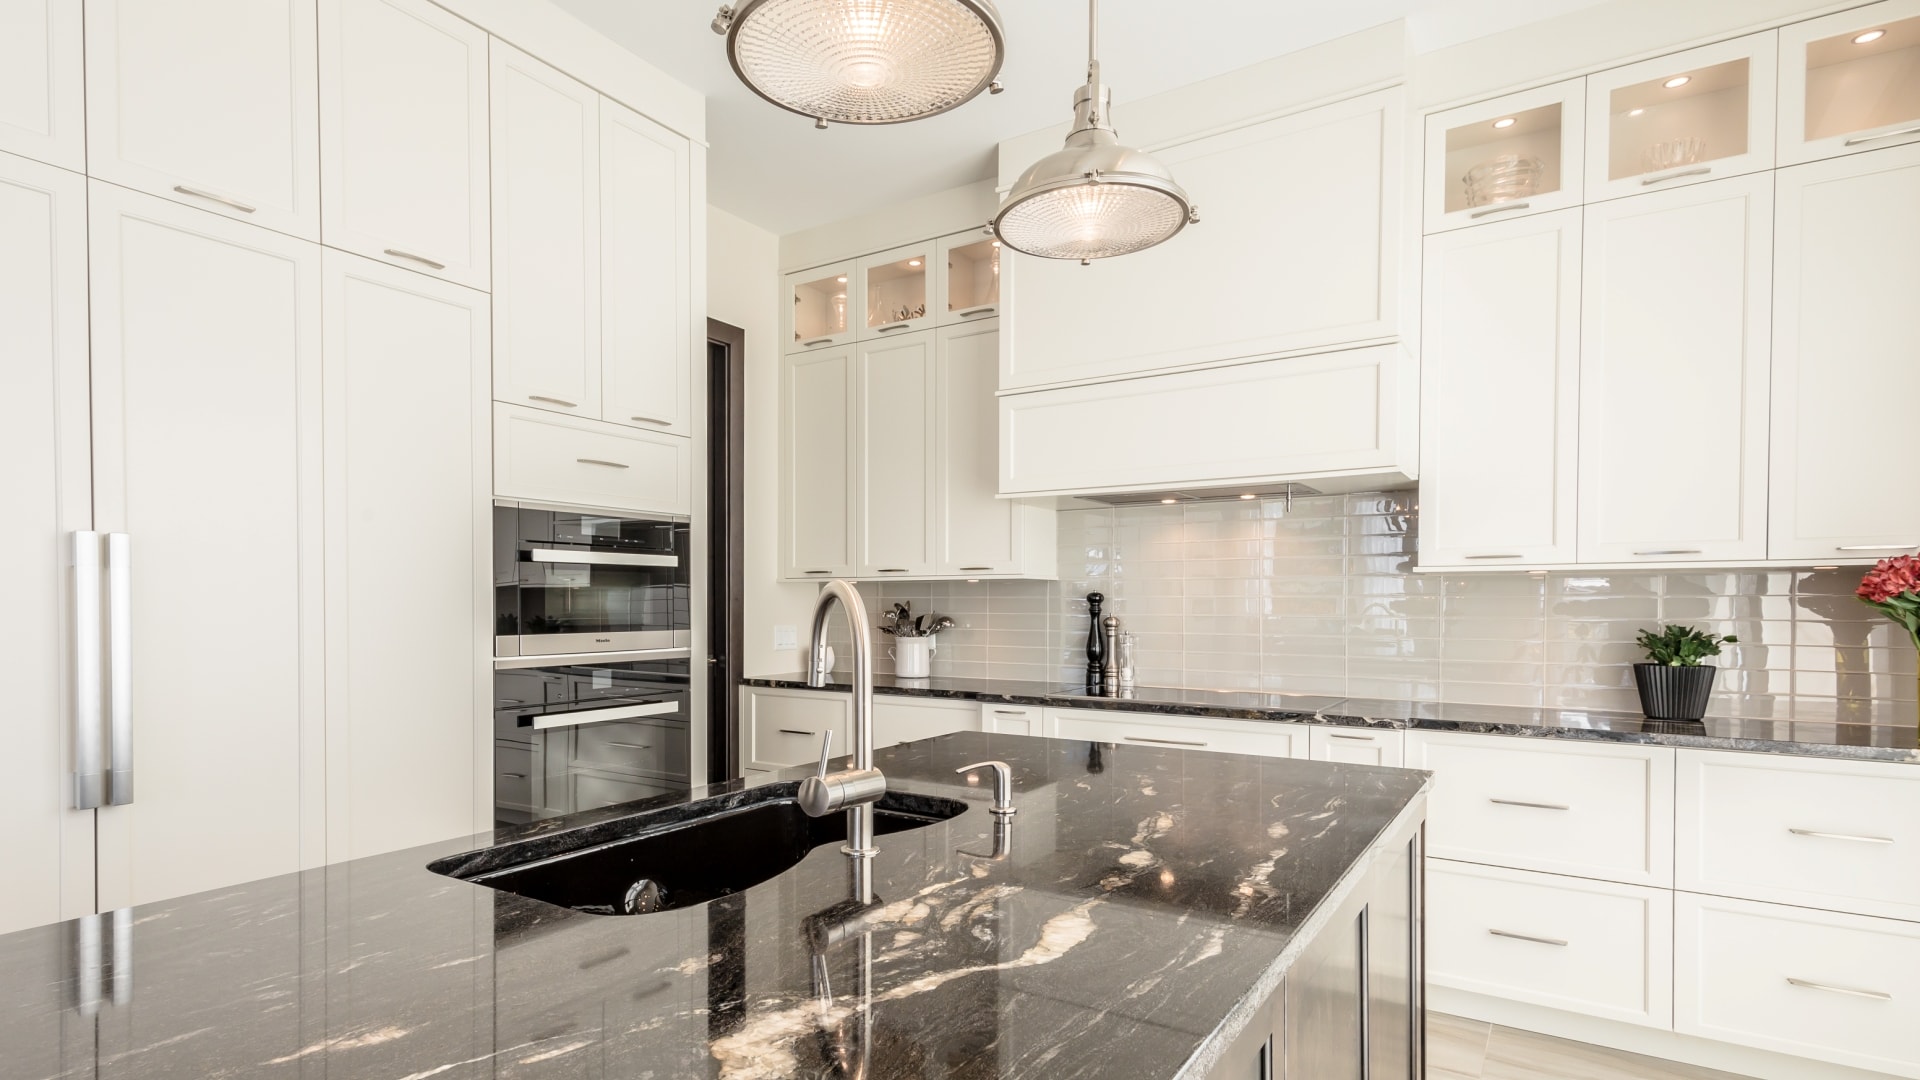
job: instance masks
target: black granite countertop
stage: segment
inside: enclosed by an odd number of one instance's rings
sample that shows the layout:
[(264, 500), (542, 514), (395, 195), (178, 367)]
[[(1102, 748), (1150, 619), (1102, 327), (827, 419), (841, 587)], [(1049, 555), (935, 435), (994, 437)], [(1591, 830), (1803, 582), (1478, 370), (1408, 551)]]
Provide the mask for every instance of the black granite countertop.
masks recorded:
[[(1396, 701), (1290, 694), (1140, 686), (1130, 697), (1094, 697), (1077, 688), (1034, 682), (947, 678), (907, 679), (876, 675), (875, 693), (1065, 708), (1142, 712), (1163, 715), (1442, 731), (1632, 743), (1874, 761), (1920, 763), (1920, 725), (1755, 718), (1710, 717), (1700, 722), (1654, 721), (1639, 715), (1604, 711)], [(744, 679), (749, 687), (806, 689), (804, 675), (785, 674)], [(850, 686), (837, 681), (825, 689), (847, 691)]]
[[(848, 1075), (841, 1036), (863, 1016), (853, 996), (859, 948), (815, 945), (808, 920), (848, 898), (847, 858), (828, 844), (769, 882), (700, 906), (627, 917), (582, 914), (431, 873), (426, 863), (494, 840), (483, 835), (0, 937), (0, 1077), (282, 1078), (353, 1080), (714, 1077), (744, 1080)], [(873, 1080), (1022, 1078), (1118, 1080), (1199, 1076), (1235, 1034), (1362, 872), (1354, 867), (1383, 835), (1424, 813), (1426, 773), (970, 732), (893, 746), (876, 755), (894, 791), (967, 800), (966, 812), (917, 830), (880, 835), (873, 884), (882, 906), (873, 917), (867, 1076)], [(766, 799), (737, 783), (503, 830), (497, 839), (558, 853), (601, 838), (638, 813), (672, 815), (691, 798)], [(1017, 804), (1008, 859), (991, 859), (990, 787), (954, 776), (954, 768), (988, 757), (1012, 763)]]

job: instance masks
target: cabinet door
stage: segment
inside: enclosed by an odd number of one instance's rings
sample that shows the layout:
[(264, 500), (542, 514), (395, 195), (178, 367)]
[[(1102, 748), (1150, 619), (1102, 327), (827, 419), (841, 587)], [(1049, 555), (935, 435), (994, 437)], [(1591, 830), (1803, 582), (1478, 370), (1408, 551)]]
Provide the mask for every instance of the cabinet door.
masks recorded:
[[(323, 346), (326, 405), (328, 847), (330, 862), (361, 857), (467, 833), (476, 828), (476, 754), (491, 746), (491, 733), (477, 730), (472, 719), (490, 709), (491, 671), (484, 669), (491, 600), (485, 574), (490, 548), (488, 304), (483, 294), (340, 252), (324, 253)], [(404, 621), (391, 617), (396, 600), (413, 611)]]
[(0, 934), (93, 912), (92, 812), (67, 809), (72, 803), (70, 644), (73, 639), (74, 604), (67, 583), (73, 530), (90, 528), (88, 443), (86, 190), (83, 176), (0, 153), (0, 263), (0, 327), (5, 327), (5, 362), (0, 364), (0, 400), (7, 402), (6, 421), (0, 424), (0, 504), (7, 507), (8, 527), (0, 531), (0, 559), (17, 568), (12, 592), (19, 617), (0, 623), (0, 649), (8, 658), (8, 689), (16, 719), (8, 725), (9, 780), (0, 789), (0, 812), (9, 823), (9, 886), (0, 892)]
[(1920, 0), (1885, 0), (1860, 8), (1784, 27), (1780, 33), (1779, 161), (1782, 166), (1920, 141)]
[(319, 32), (322, 195), (322, 236), (329, 245), (482, 289), (489, 285), (488, 56), (487, 33), (423, 0), (321, 0)]
[(941, 238), (937, 242), (936, 263), (940, 277), (935, 306), (936, 323), (941, 326), (993, 318), (998, 316), (1001, 298), (1002, 245), (987, 231), (970, 231)]
[(1370, 1080), (1367, 1013), (1368, 908), (1348, 903), (1323, 925), (1288, 973), (1285, 982), (1285, 1036), (1281, 1043), (1287, 1077), (1311, 1077), (1315, 1080)]
[(88, 170), (91, 176), (312, 240), (319, 238), (316, 0), (90, 0), (85, 4)]
[(935, 326), (941, 282), (936, 279), (936, 246), (933, 240), (859, 258), (856, 265), (852, 297), (856, 339), (865, 340), (910, 333)]
[(99, 810), (99, 902), (105, 910), (295, 871), (323, 860), (321, 392), (319, 354), (320, 249), (316, 245), (95, 181), (90, 185), (95, 527), (131, 535), (131, 694), (134, 761), (112, 764), (135, 775), (133, 802)]
[(1428, 116), (1426, 124), (1425, 231), (1429, 233), (1581, 205), (1584, 186), (1584, 80), (1576, 79)]
[(1769, 31), (1590, 75), (1587, 88), (1587, 201), (1592, 202), (1772, 169), (1774, 162), (1777, 44), (1776, 33)]
[(1016, 536), (1018, 503), (997, 498), (999, 465), (997, 381), (999, 333), (996, 322), (946, 326), (937, 333), (936, 432), (936, 567), (941, 573), (1017, 573), (1021, 547)]
[(601, 103), (602, 355), (602, 417), (609, 422), (684, 435), (691, 435), (690, 394), (693, 348), (689, 283), (692, 263), (687, 140), (604, 98)]
[(0, 149), (78, 172), (85, 167), (82, 5), (74, 0), (0, 0)]
[(854, 278), (857, 266), (852, 260), (785, 275), (783, 291), (787, 301), (782, 304), (783, 352), (791, 352), (831, 348), (854, 341)]
[(1581, 211), (1568, 210), (1429, 237), (1425, 252), (1421, 565), (1476, 568), (1573, 562), (1575, 556), (1580, 304)]
[(599, 95), (588, 87), (496, 40), (491, 47), (494, 329), (494, 397), (500, 401), (587, 417), (600, 416), (601, 294), (600, 161)]
[(878, 577), (931, 573), (933, 566), (936, 349), (931, 332), (902, 338), (859, 343), (856, 352), (856, 466), (855, 525), (857, 574)]
[(1778, 229), (1775, 286), (1769, 558), (1826, 561), (1887, 556), (1920, 548), (1920, 501), (1893, 497), (1872, 465), (1905, 460), (1913, 441), (1904, 427), (1872, 416), (1886, 404), (1920, 398), (1920, 363), (1916, 363), (1910, 312), (1920, 288), (1920, 145), (1789, 168), (1778, 172)]
[(783, 366), (780, 425), (782, 444), (782, 562), (784, 575), (793, 578), (849, 576), (852, 572), (854, 361), (851, 345), (789, 356)]
[(776, 770), (817, 761), (824, 733), (830, 731), (835, 748), (849, 747), (851, 704), (850, 695), (823, 691), (750, 688), (745, 690), (744, 713), (745, 758), (756, 768)]
[(1765, 558), (1773, 174), (1764, 174), (1587, 207), (1585, 217), (1581, 370), (1579, 557), (1582, 562), (1632, 562), (1744, 560)]

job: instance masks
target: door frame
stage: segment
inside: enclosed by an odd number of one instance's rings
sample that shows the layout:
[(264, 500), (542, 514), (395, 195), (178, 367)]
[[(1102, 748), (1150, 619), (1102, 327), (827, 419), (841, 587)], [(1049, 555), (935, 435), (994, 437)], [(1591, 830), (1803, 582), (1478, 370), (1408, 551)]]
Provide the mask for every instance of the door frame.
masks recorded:
[(745, 330), (711, 318), (707, 320), (707, 530), (708, 708), (706, 773), (709, 784), (741, 776), (738, 685), (744, 650), (744, 542)]

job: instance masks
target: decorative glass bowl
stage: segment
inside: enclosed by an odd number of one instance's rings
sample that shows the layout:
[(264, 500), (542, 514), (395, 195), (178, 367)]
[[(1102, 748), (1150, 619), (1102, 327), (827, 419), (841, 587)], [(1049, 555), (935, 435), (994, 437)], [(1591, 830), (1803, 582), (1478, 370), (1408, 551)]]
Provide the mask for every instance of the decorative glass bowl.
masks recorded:
[(1502, 154), (1473, 167), (1463, 176), (1468, 205), (1476, 207), (1505, 202), (1533, 195), (1537, 192), (1544, 168), (1540, 158), (1515, 154)]
[(1643, 153), (1643, 161), (1647, 172), (1657, 172), (1692, 164), (1701, 160), (1705, 152), (1705, 139), (1694, 136), (1686, 136), (1666, 140), (1649, 145)]

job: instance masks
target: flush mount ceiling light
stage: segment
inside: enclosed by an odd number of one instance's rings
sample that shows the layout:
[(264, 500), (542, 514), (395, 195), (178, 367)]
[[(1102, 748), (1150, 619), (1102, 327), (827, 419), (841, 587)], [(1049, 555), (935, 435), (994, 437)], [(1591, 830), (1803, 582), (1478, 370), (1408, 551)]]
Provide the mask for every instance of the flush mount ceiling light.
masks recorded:
[(726, 36), (729, 62), (747, 88), (778, 107), (813, 118), (820, 129), (832, 122), (865, 125), (892, 124), (927, 118), (956, 108), (984, 91), (1001, 92), (997, 78), (1006, 54), (1002, 24), (992, 0), (747, 0), (720, 8), (711, 29)]
[(1110, 90), (1101, 82), (1097, 53), (1099, 0), (1090, 0), (1088, 82), (1075, 92), (1075, 122), (1062, 150), (1039, 160), (1019, 177), (991, 224), (992, 232), (1012, 250), (1046, 258), (1079, 260), (1084, 266), (1093, 260), (1138, 252), (1166, 241), (1199, 218), (1198, 212), (1166, 167), (1152, 155), (1120, 144), (1110, 121)]

